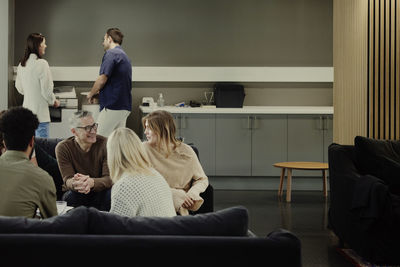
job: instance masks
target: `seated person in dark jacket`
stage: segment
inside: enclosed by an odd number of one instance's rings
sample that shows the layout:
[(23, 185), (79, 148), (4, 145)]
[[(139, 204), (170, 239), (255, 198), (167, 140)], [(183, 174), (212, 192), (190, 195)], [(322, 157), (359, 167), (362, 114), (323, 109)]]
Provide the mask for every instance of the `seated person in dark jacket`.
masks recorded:
[(64, 181), (64, 187), (67, 191), (63, 196), (63, 200), (67, 201), (67, 205), (75, 207), (80, 206), (91, 206), (104, 211), (109, 211), (111, 202), (111, 188), (112, 184), (107, 163), (106, 138), (97, 134), (97, 124), (94, 120), (91, 112), (85, 111), (77, 111), (70, 119), (71, 132), (73, 136), (66, 139), (57, 144), (56, 149), (56, 155), (62, 177)]

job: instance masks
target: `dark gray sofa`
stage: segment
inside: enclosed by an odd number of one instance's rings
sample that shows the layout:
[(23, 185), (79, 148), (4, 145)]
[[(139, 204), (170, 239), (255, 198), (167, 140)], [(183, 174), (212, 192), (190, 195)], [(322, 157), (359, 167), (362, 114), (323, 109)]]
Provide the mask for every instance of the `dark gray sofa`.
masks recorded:
[(400, 141), (390, 141), (378, 140), (357, 136), (355, 140), (355, 145), (342, 145), (334, 143), (329, 146), (329, 159), (330, 203), (328, 218), (329, 227), (339, 238), (342, 246), (350, 247), (362, 257), (372, 263), (383, 265), (400, 265), (400, 259), (400, 198), (398, 194), (400, 187)]
[(142, 217), (130, 218), (99, 211), (93, 208), (81, 207), (76, 208), (64, 215), (41, 220), (18, 217), (0, 217), (0, 262), (18, 266), (120, 266), (124, 265), (135, 266), (175, 265), (186, 266), (301, 266), (301, 247), (300, 240), (290, 232), (280, 229), (272, 232), (266, 237), (248, 236), (248, 214), (247, 209), (241, 206), (237, 206), (215, 212), (189, 216), (177, 216), (170, 218)]

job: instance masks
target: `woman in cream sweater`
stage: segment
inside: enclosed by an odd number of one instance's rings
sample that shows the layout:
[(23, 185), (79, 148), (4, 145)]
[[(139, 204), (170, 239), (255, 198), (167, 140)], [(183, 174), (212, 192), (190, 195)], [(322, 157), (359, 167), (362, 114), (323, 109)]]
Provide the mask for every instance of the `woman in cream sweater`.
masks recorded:
[(144, 144), (144, 147), (154, 168), (165, 178), (172, 191), (175, 209), (180, 215), (187, 215), (189, 210), (194, 211), (198, 210), (204, 201), (200, 196), (200, 193), (204, 192), (208, 185), (208, 178), (205, 174), (196, 154), (190, 146), (179, 141), (175, 138), (176, 128), (172, 115), (168, 112), (159, 110), (151, 113), (142, 118), (142, 122), (147, 140)]
[(35, 135), (38, 137), (49, 137), (49, 132), (50, 114), (48, 106), (58, 107), (61, 103), (56, 98), (53, 92), (54, 86), (48, 62), (42, 58), (47, 47), (45, 37), (39, 33), (31, 33), (28, 37), (23, 58), (17, 68), (17, 73), (15, 85), (16, 88), (20, 94), (24, 95), (23, 107), (30, 109), (35, 114), (36, 114), (40, 123)]

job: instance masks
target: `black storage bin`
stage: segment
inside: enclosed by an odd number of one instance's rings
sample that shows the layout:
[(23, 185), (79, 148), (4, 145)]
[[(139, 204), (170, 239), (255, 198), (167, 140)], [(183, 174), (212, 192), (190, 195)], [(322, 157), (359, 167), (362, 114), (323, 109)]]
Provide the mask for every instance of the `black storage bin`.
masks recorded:
[(61, 119), (62, 110), (59, 106), (58, 108), (52, 107), (50, 105), (49, 110), (51, 122), (61, 122), (62, 118)]
[(232, 83), (216, 83), (214, 87), (214, 98), (216, 107), (227, 108), (242, 108), (243, 106), (244, 99), (245, 95), (244, 90), (244, 86), (240, 84)]

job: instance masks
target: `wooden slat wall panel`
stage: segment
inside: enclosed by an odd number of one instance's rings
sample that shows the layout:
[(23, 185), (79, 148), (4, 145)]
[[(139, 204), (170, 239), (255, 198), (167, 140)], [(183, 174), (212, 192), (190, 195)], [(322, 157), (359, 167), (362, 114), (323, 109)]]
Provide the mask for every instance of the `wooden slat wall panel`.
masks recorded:
[[(374, 21), (373, 29), (374, 27), (373, 37), (374, 41), (373, 45), (370, 45), (370, 49), (374, 51), (374, 63), (373, 61), (374, 66), (373, 73), (369, 75), (374, 77), (373, 83), (375, 88), (379, 88), (379, 58), (380, 60), (379, 51), (380, 53), (379, 39), (380, 27), (379, 29), (380, 21), (379, 22), (380, 14), (380, 5), (379, 1), (374, 1), (375, 8), (374, 9), (374, 17), (369, 18)], [(379, 100), (380, 100), (379, 95), (379, 90), (373, 90), (374, 94), (373, 101), (374, 105), (372, 108), (373, 112), (373, 132), (375, 135), (376, 126), (379, 122), (379, 109), (380, 105)]]
[(385, 104), (385, 113), (384, 117), (385, 123), (384, 122), (385, 132), (384, 130), (385, 135), (385, 139), (389, 138), (391, 130), (390, 123), (391, 117), (392, 117), (390, 112), (391, 108), (391, 100), (390, 96), (391, 96), (389, 88), (390, 88), (390, 44), (390, 11), (389, 13), (390, 7), (390, 0), (384, 0), (384, 5), (385, 9), (384, 10), (385, 13), (384, 18), (384, 60), (385, 64), (384, 71), (384, 77), (385, 81), (384, 86), (384, 90), (385, 98), (384, 96)]
[[(390, 61), (390, 87), (391, 87), (395, 88), (395, 63), (396, 65), (395, 56), (395, 28), (396, 30), (395, 23), (395, 1), (397, 0), (390, 0), (390, 56), (389, 54)], [(396, 98), (395, 89), (390, 91), (390, 102), (391, 108), (390, 113), (392, 114), (390, 122), (391, 125), (396, 125), (396, 111), (395, 107), (396, 103), (395, 98)], [(393, 136), (396, 140), (396, 131), (395, 127), (391, 127), (390, 131), (390, 135)]]
[(366, 136), (367, 132), (368, 104), (368, 83), (368, 30), (368, 1), (364, 0), (334, 0), (333, 11), (333, 54), (334, 76), (333, 94), (334, 116), (333, 141), (342, 144), (354, 144), (354, 136), (359, 135)]
[(367, 136), (378, 139), (399, 139), (400, 131), (399, 127), (400, 104), (399, 81), (399, 37), (398, 30), (400, 29), (399, 24), (399, 7), (398, 0), (368, 0), (369, 12), (369, 17), (368, 30), (369, 34), (368, 45), (368, 106), (367, 110), (368, 117)]
[[(368, 13), (369, 11), (368, 18), (368, 52), (371, 53), (371, 58), (368, 62), (368, 88), (372, 88), (373, 87), (376, 80), (371, 78), (371, 73), (374, 73), (375, 65), (374, 66), (375, 58), (374, 58), (376, 51), (371, 50), (376, 46), (370, 46), (374, 44), (375, 38), (375, 30), (374, 25), (375, 25), (374, 21), (375, 15), (374, 13), (375, 9), (370, 7), (371, 3), (369, 3), (368, 6)], [(368, 126), (367, 132), (373, 132), (374, 127), (373, 126), (374, 117), (375, 111), (373, 108), (375, 107), (374, 103), (372, 104), (368, 103), (367, 110), (368, 121), (367, 122), (367, 128)], [(375, 97), (374, 96), (375, 92), (371, 90), (368, 90), (368, 101), (374, 101)]]
[[(395, 55), (394, 74), (395, 72), (394, 79), (394, 84), (395, 92), (394, 90), (395, 100), (396, 104), (399, 105), (400, 101), (400, 36), (399, 32), (400, 28), (400, 8), (399, 4), (397, 0), (394, 0), (395, 5), (394, 6), (395, 10), (394, 12), (395, 16), (394, 21), (395, 19), (394, 28), (394, 33), (396, 42), (395, 47)], [(400, 139), (400, 109), (398, 106), (395, 110), (395, 120), (396, 124), (395, 129), (395, 136), (397, 140)]]

